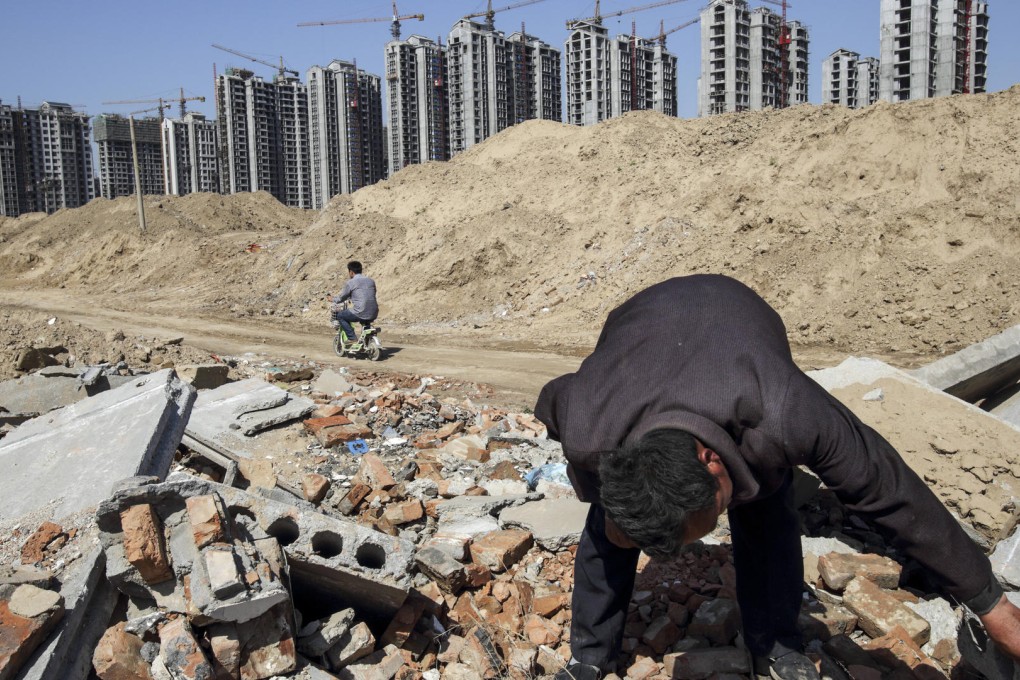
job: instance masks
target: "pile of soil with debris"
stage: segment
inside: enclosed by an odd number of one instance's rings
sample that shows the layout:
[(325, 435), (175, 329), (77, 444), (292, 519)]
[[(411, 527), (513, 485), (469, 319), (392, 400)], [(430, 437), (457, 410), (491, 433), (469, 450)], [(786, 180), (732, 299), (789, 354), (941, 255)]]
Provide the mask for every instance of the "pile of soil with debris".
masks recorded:
[(321, 215), (281, 207), (267, 195), (149, 197), (149, 231), (138, 234), (131, 198), (95, 202), (77, 210), (0, 222), (0, 262), (7, 287), (62, 286), (88, 291), (112, 306), (146, 305), (171, 315), (258, 316), (261, 323), (322, 325), (325, 312), (323, 297), (341, 287), (346, 259), (360, 258), (379, 285), (384, 323), (411, 333), (445, 334), (470, 344), (526, 343), (560, 350), (590, 346), (607, 312), (637, 290), (670, 276), (709, 272), (731, 274), (755, 288), (783, 314), (793, 343), (867, 354), (902, 352), (931, 357), (977, 341), (1020, 322), (1020, 282), (1010, 275), (1020, 268), (1019, 86), (1003, 92), (870, 107), (859, 111), (823, 105), (684, 121), (642, 111), (584, 129), (536, 120), (509, 129), (447, 162), (408, 167), (391, 179), (334, 200)]

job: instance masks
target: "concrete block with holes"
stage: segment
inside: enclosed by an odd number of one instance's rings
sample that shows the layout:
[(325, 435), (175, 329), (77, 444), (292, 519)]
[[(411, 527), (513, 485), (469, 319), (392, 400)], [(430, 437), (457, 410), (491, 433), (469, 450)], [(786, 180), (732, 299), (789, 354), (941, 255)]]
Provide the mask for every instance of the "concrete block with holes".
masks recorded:
[[(141, 484), (120, 491), (99, 507), (98, 522), (107, 559), (107, 577), (120, 591), (152, 600), (167, 610), (183, 613), (197, 609), (209, 620), (239, 622), (259, 616), (288, 597), (283, 585), (289, 581), (294, 601), (318, 609), (354, 607), (361, 620), (387, 622), (401, 606), (409, 590), (414, 547), (412, 543), (348, 521), (321, 514), (309, 503), (282, 503), (263, 496), (179, 473), (158, 484)], [(122, 511), (139, 504), (148, 504), (164, 527), (170, 565), (177, 577), (176, 587), (149, 586), (125, 555)], [(183, 574), (190, 574), (186, 589)]]

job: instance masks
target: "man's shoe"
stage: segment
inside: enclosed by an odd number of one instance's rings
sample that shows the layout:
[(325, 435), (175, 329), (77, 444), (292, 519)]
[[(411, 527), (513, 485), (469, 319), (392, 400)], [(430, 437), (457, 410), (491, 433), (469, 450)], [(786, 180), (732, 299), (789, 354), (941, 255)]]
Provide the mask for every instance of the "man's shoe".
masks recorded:
[(757, 678), (765, 680), (820, 680), (820, 676), (813, 662), (804, 654), (794, 651), (789, 651), (778, 657), (760, 657), (754, 659), (754, 672)]
[(601, 680), (603, 675), (600, 669), (596, 666), (585, 664), (572, 660), (566, 667), (558, 671), (554, 676), (554, 680)]

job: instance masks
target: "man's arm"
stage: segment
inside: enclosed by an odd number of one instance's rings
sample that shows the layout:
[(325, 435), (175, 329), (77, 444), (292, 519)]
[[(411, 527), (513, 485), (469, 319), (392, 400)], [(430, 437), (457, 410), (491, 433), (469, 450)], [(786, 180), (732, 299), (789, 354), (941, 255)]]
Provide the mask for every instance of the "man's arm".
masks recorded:
[(1001, 604), (1002, 590), (992, 572), (990, 562), (978, 545), (970, 539), (938, 498), (883, 437), (862, 422), (842, 404), (803, 373), (792, 376), (784, 405), (784, 444), (791, 463), (807, 465), (852, 510), (861, 514), (892, 535), (897, 548), (920, 563), (941, 580), (948, 592), (987, 621), (988, 633), (1005, 647), (1020, 650), (1020, 636), (1015, 608)]
[(333, 302), (339, 304), (350, 298), (352, 293), (351, 280), (349, 279), (345, 284), (340, 294), (339, 294), (333, 298)]

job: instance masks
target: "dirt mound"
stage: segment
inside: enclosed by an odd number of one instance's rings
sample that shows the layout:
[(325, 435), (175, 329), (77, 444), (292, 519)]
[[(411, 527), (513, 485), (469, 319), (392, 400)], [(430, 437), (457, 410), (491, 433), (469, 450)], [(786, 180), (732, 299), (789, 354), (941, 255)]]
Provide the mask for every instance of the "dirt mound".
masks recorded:
[(79, 210), (0, 222), (0, 265), (10, 279), (5, 285), (83, 286), (97, 294), (115, 290), (127, 305), (142, 302), (182, 313), (285, 316), (288, 323), (322, 324), (323, 296), (339, 288), (344, 261), (356, 256), (379, 283), (384, 321), (415, 332), (450, 333), (467, 342), (527, 341), (546, 346), (590, 346), (607, 312), (640, 288), (669, 277), (699, 272), (726, 273), (749, 283), (781, 312), (796, 345), (825, 345), (846, 352), (936, 354), (979, 340), (1020, 322), (1020, 248), (1019, 86), (1001, 93), (875, 106), (858, 112), (828, 105), (682, 121), (643, 111), (583, 129), (538, 120), (516, 126), (447, 162), (408, 167), (389, 180), (337, 199), (321, 214), (286, 209), (264, 194), (149, 199), (150, 229), (138, 235), (131, 200), (97, 201)]

